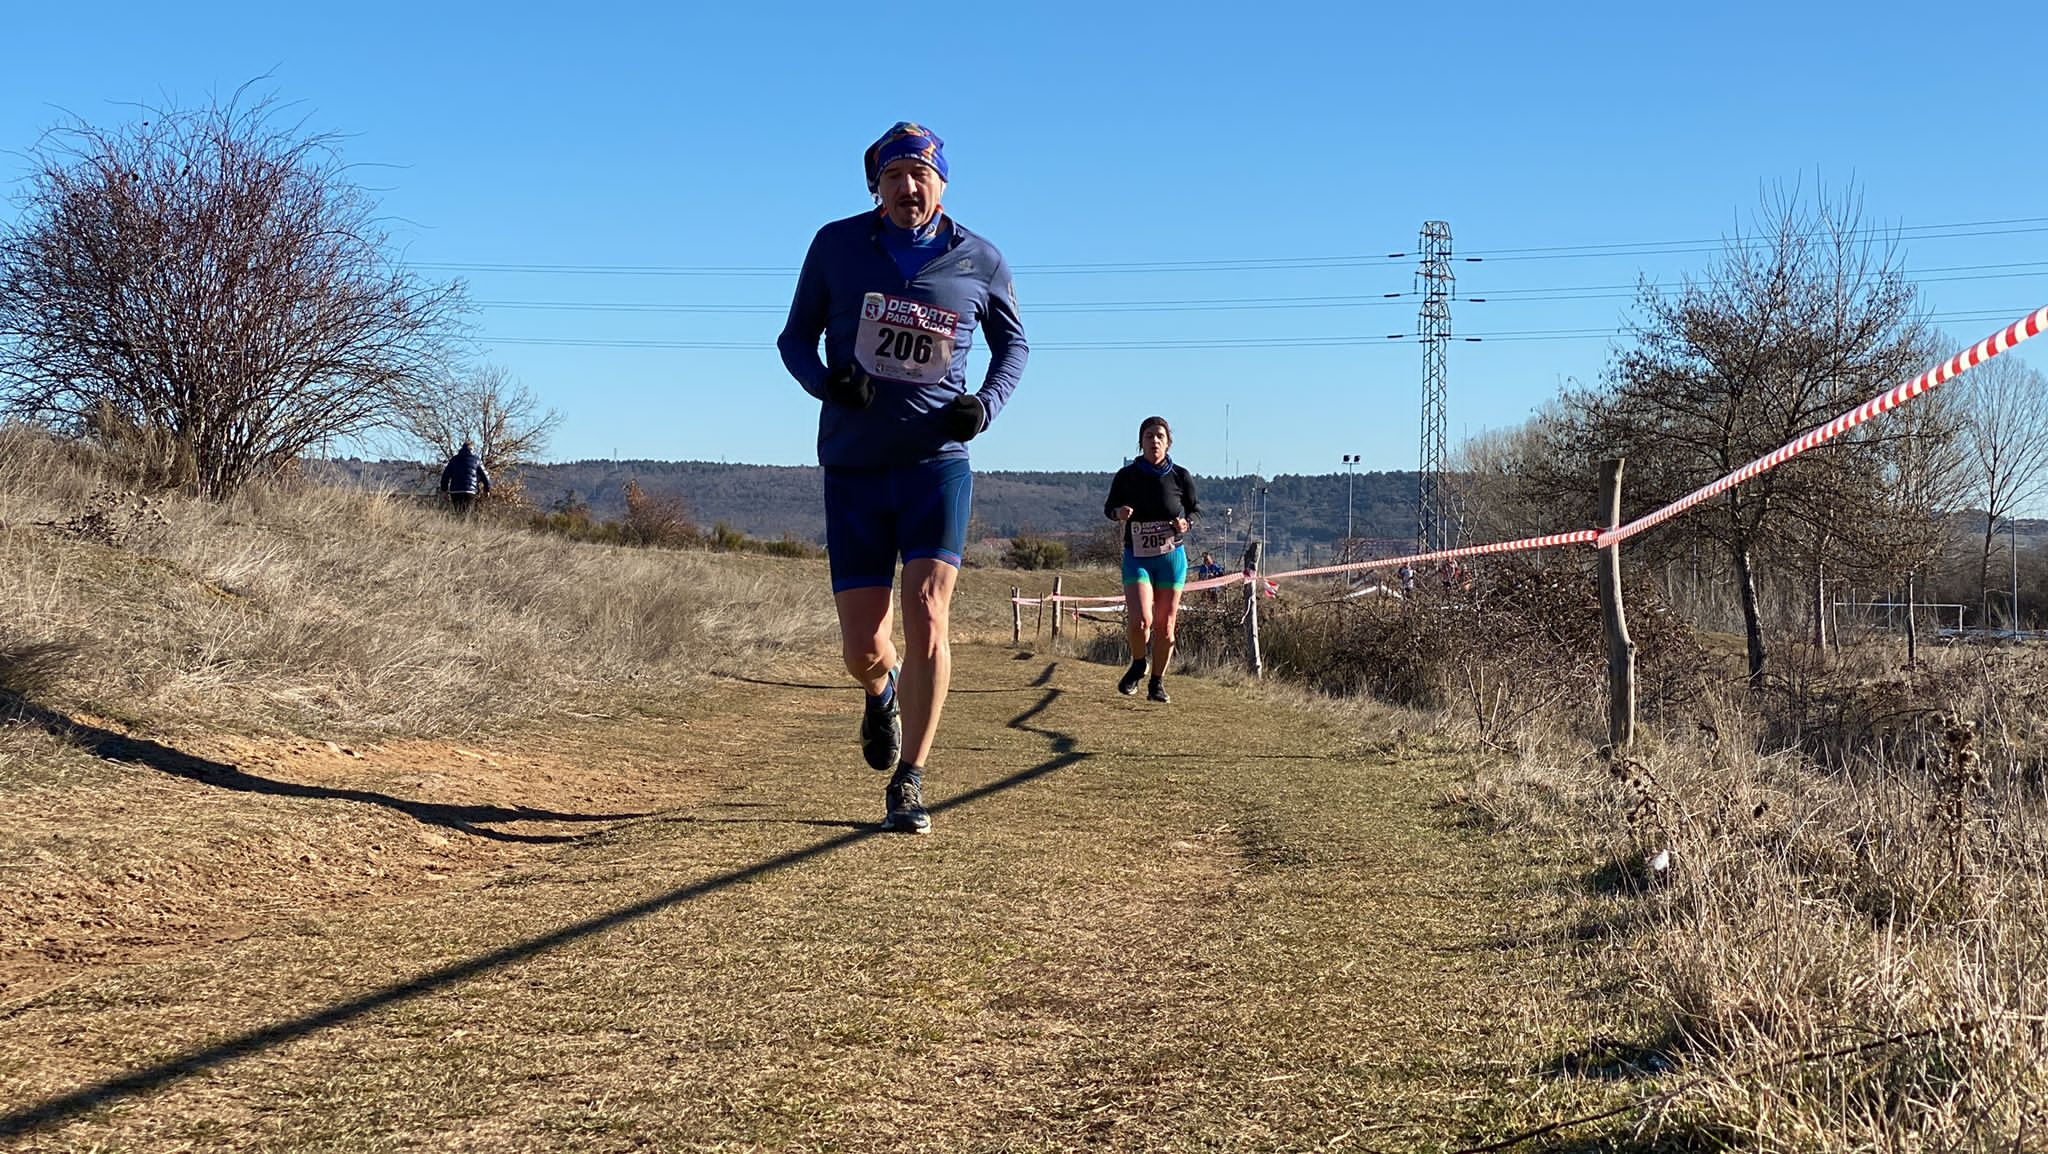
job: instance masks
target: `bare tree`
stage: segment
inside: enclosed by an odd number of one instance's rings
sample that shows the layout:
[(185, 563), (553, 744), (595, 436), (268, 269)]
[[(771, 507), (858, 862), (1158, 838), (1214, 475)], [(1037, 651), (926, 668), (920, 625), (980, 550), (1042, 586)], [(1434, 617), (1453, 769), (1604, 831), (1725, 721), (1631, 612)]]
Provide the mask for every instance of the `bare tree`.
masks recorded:
[(537, 398), (501, 366), (486, 364), (472, 369), (414, 398), (405, 408), (405, 431), (436, 466), (466, 440), (471, 443), (488, 467), (508, 474), (524, 466), (540, 463), (561, 415), (553, 409), (542, 409)]
[[(1934, 351), (1894, 248), (1863, 226), (1855, 198), (1781, 193), (1764, 201), (1755, 234), (1731, 236), (1713, 268), (1666, 294), (1646, 285), (1639, 298), (1632, 345), (1621, 350), (1601, 387), (1567, 393), (1553, 461), (1625, 455), (1634, 478), (1630, 504), (1638, 512), (1678, 497), (1755, 459), (1924, 366)], [(1724, 550), (1731, 564), (1747, 638), (1749, 677), (1760, 684), (1768, 660), (1758, 596), (1760, 564), (1810, 565), (1816, 581), (1827, 558), (1874, 568), (1929, 553), (1936, 525), (1923, 488), (1898, 487), (1897, 479), (1950, 430), (1877, 420), (1762, 476), (1638, 541), (1652, 556), (1705, 541)]]
[(1594, 513), (1591, 486), (1585, 487), (1583, 507), (1561, 506), (1553, 499), (1560, 488), (1569, 491), (1584, 481), (1579, 476), (1560, 484), (1562, 473), (1584, 474), (1587, 467), (1584, 460), (1561, 462), (1552, 458), (1559, 444), (1556, 432), (1562, 416), (1554, 402), (1519, 426), (1482, 432), (1463, 441), (1452, 455), (1450, 489), (1458, 501), (1458, 520), (1467, 536), (1475, 540), (1499, 540), (1557, 532), (1560, 516), (1577, 527), (1593, 524)]
[(1983, 514), (1983, 531), (1977, 561), (1979, 606), (1986, 604), (1991, 585), (1990, 572), (1998, 523), (2041, 495), (2048, 482), (2048, 377), (2007, 355), (1971, 369), (1961, 380), (1964, 442), (1967, 456), (1967, 500)]
[(50, 132), (33, 149), (23, 214), (0, 237), (0, 404), (18, 416), (84, 431), (121, 423), (175, 445), (197, 490), (217, 498), (288, 464), (317, 443), (396, 422), (404, 402), (440, 373), (463, 310), (462, 285), (425, 283), (396, 265), (366, 193), (349, 181), (332, 139), (278, 124), (269, 98), (245, 104), (239, 94), (195, 111), (150, 108), (134, 123), (108, 130), (79, 121)]

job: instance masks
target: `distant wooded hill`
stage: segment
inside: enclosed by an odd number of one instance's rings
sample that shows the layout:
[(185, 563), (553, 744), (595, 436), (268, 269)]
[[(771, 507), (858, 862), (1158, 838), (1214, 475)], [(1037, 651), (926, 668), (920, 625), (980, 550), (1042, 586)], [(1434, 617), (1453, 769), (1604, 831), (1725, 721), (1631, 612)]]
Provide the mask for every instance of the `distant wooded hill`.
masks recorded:
[[(818, 468), (640, 460), (588, 460), (526, 468), (520, 476), (528, 494), (542, 510), (580, 502), (601, 520), (623, 516), (625, 483), (636, 480), (650, 494), (679, 496), (704, 527), (723, 522), (754, 537), (822, 542), (824, 529)], [(1205, 520), (1197, 535), (1216, 547), (1244, 538), (1248, 520), (1256, 513), (1255, 489), (1268, 486), (1265, 533), (1273, 552), (1294, 558), (1324, 555), (1345, 534), (1347, 477), (1340, 474), (1196, 478)], [(1108, 472), (991, 472), (975, 474), (974, 537), (1008, 537), (1029, 533), (1063, 537), (1089, 534), (1103, 524), (1102, 503), (1112, 475)], [(1350, 479), (1355, 536), (1410, 539), (1415, 533), (1418, 481), (1414, 472), (1360, 472)], [(399, 492), (433, 493), (436, 477), (415, 463), (342, 459), (323, 463), (336, 479), (362, 487)]]

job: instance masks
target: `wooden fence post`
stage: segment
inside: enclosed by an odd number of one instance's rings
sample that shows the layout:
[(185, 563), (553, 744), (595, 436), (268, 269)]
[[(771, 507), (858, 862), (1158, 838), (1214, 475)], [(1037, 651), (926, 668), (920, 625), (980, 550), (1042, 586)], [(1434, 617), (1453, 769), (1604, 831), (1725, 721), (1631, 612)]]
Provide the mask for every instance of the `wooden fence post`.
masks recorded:
[(1914, 604), (1916, 591), (1914, 573), (1909, 572), (1906, 581), (1906, 636), (1908, 652), (1908, 667), (1914, 667), (1917, 663), (1917, 634), (1915, 622)]
[[(1607, 547), (1600, 569), (1600, 597), (1608, 661), (1609, 715), (1609, 756), (1619, 756), (1632, 742), (1635, 719), (1634, 646), (1628, 635), (1621, 590), (1620, 543)], [(1600, 506), (1609, 529), (1621, 525), (1621, 481), (1625, 460), (1617, 458), (1600, 462)]]
[[(1055, 642), (1059, 639), (1061, 628), (1060, 623), (1061, 603), (1055, 600), (1052, 613), (1051, 639)], [(1053, 580), (1051, 597), (1056, 598), (1060, 597), (1062, 586), (1062, 577), (1056, 574)]]
[(1250, 574), (1247, 584), (1245, 624), (1248, 670), (1253, 677), (1262, 677), (1263, 672), (1258, 623), (1258, 605), (1263, 583), (1260, 561), (1262, 541), (1252, 540), (1247, 547), (1244, 559), (1244, 570)]
[(1021, 641), (1021, 587), (1012, 587), (1013, 628), (1013, 646), (1019, 645)]

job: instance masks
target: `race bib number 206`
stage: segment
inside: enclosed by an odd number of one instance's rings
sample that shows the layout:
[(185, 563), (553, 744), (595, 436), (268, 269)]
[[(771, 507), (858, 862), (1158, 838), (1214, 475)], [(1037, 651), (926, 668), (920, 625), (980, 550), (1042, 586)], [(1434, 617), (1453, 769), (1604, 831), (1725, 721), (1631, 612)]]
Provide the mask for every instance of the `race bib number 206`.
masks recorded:
[(955, 351), (959, 314), (922, 302), (879, 293), (864, 294), (855, 358), (873, 376), (919, 384), (933, 384), (945, 380)]

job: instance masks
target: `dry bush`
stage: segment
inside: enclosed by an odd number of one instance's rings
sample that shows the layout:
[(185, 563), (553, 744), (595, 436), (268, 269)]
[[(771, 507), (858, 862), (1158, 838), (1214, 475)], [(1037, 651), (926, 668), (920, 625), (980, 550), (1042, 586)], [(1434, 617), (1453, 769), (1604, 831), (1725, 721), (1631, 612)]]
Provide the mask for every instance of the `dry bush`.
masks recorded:
[(650, 493), (635, 479), (629, 478), (624, 489), (626, 512), (622, 525), (624, 539), (630, 544), (670, 548), (681, 548), (699, 543), (703, 536), (685, 500), (675, 493)]
[(1011, 568), (1026, 570), (1057, 570), (1065, 567), (1069, 559), (1067, 546), (1064, 542), (1028, 535), (1019, 535), (1011, 540), (1003, 562)]
[[(1578, 566), (1512, 556), (1475, 566), (1457, 588), (1426, 577), (1406, 599), (1390, 594), (1348, 597), (1343, 586), (1289, 583), (1281, 597), (1261, 601), (1261, 651), (1271, 673), (1334, 696), (1367, 696), (1392, 704), (1450, 711), (1471, 720), (1481, 738), (1492, 743), (1519, 741), (1524, 733), (1562, 722), (1581, 728), (1603, 716), (1604, 657), (1596, 587), (1590, 572)], [(1648, 583), (1631, 580), (1628, 590), (1638, 657), (1639, 694), (1650, 714), (1679, 710), (1697, 697), (1702, 659), (1692, 632), (1668, 612)], [(1180, 644), (1192, 662), (1212, 664), (1242, 664), (1242, 592), (1233, 588), (1214, 606), (1191, 598), (1196, 611), (1183, 617)]]
[(815, 594), (819, 577), (803, 564), (591, 546), (484, 522), (461, 522), (404, 500), (301, 485), (259, 485), (218, 506), (173, 497), (151, 503), (152, 518), (116, 520), (105, 514), (104, 475), (70, 446), (29, 437), (30, 463), (9, 452), (0, 537), (0, 620), (12, 622), (9, 648), (77, 642), (59, 672), (41, 669), (35, 683), (43, 703), (122, 719), (178, 717), (224, 727), (336, 728), (409, 733), (457, 732), (496, 718), (544, 715), (624, 685), (681, 685), (714, 665), (831, 635), (830, 601)]

